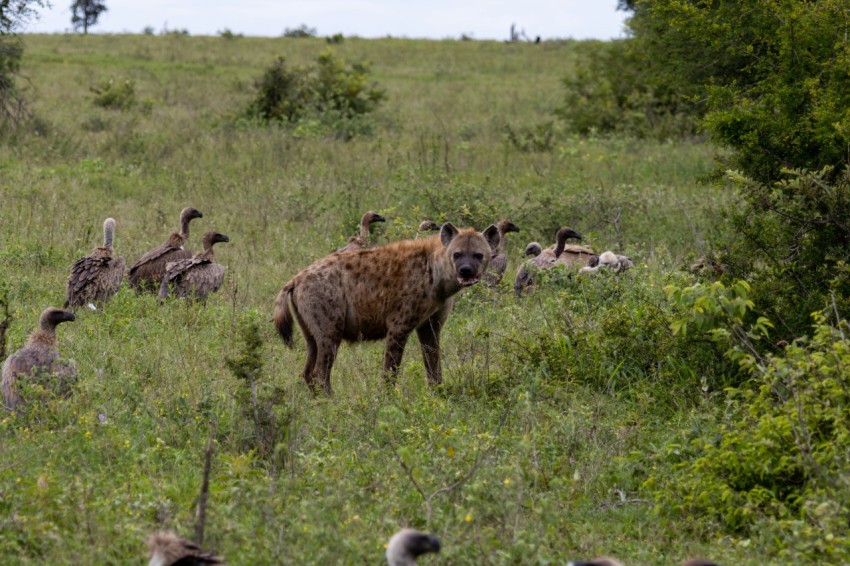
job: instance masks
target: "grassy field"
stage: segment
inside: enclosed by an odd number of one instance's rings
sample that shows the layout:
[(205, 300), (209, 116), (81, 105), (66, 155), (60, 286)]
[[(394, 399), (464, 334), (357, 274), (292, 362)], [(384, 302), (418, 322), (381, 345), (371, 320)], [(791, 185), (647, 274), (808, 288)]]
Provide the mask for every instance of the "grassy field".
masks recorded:
[[(573, 60), (576, 43), (512, 44), (485, 42), (347, 39), (332, 49), (347, 61), (372, 61), (372, 76), (388, 94), (374, 118), (374, 135), (348, 142), (248, 124), (235, 118), (252, 98), (253, 81), (280, 54), (293, 64), (310, 64), (327, 45), (324, 40), (159, 36), (26, 36), (23, 74), (38, 128), (0, 144), (0, 283), (7, 288), (14, 316), (6, 348), (20, 348), (45, 306), (61, 306), (69, 264), (100, 243), (100, 225), (108, 215), (117, 219), (116, 251), (130, 262), (168, 237), (183, 206), (194, 206), (205, 214), (192, 225), (192, 248), (209, 228), (227, 234), (232, 242), (216, 247), (217, 260), (227, 267), (225, 286), (205, 305), (158, 301), (123, 288), (102, 313), (80, 312), (76, 322), (59, 327), (60, 351), (80, 367), (73, 397), (33, 402), (24, 416), (4, 416), (0, 425), (0, 553), (12, 563), (144, 563), (146, 535), (163, 527), (191, 537), (207, 438), (216, 438), (205, 543), (235, 563), (381, 563), (386, 540), (401, 525), (431, 530), (443, 540), (443, 552), (426, 564), (550, 564), (598, 554), (612, 554), (631, 564), (672, 564), (699, 553), (727, 564), (767, 564), (756, 544), (659, 520), (641, 486), (656, 473), (662, 446), (684, 431), (697, 429), (721, 412), (724, 363), (708, 345), (696, 365), (677, 356), (664, 284), (690, 281), (680, 268), (701, 252), (728, 194), (699, 181), (711, 173), (713, 149), (705, 144), (574, 137), (559, 127), (550, 152), (522, 152), (506, 140), (506, 127), (517, 131), (551, 122)], [(275, 293), (297, 271), (345, 241), (366, 209), (379, 210), (389, 221), (375, 230), (378, 243), (411, 237), (425, 218), (482, 228), (501, 217), (514, 221), (523, 232), (511, 235), (508, 275), (499, 289), (473, 288), (460, 298), (443, 334), (444, 386), (429, 390), (415, 339), (408, 346), (398, 387), (386, 388), (379, 376), (384, 344), (343, 345), (332, 376), (335, 398), (311, 397), (299, 375), (305, 352), (300, 336), (293, 351), (284, 348), (270, 322)], [(573, 226), (598, 250), (615, 249), (634, 256), (637, 267), (621, 276), (579, 280), (561, 272), (545, 279), (536, 295), (516, 301), (510, 288), (524, 245), (532, 239), (547, 243), (560, 225)], [(123, 112), (94, 107), (90, 87), (109, 78), (134, 80), (139, 104)], [(261, 368), (256, 377), (256, 401), (224, 361), (243, 357), (250, 324), (259, 328)]]

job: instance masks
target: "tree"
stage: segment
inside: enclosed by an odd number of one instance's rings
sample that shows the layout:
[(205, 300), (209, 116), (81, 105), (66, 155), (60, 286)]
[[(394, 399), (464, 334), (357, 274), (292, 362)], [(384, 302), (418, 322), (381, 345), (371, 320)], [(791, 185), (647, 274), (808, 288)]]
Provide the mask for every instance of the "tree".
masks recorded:
[(37, 8), (45, 7), (45, 2), (41, 0), (0, 0), (0, 128), (10, 123), (17, 123), (25, 114), (22, 97), (15, 87), (15, 78), (18, 73), (23, 52), (23, 48), (17, 34), (20, 30), (24, 28), (26, 23), (37, 15)]
[(781, 0), (741, 0), (734, 2), (667, 0), (638, 0), (629, 23), (637, 51), (642, 52), (648, 79), (682, 86), (701, 107), (703, 128), (715, 142), (732, 150), (724, 160), (743, 202), (726, 215), (733, 229), (729, 239), (730, 265), (737, 275), (750, 280), (757, 303), (769, 313), (786, 339), (808, 331), (810, 313), (828, 306), (842, 316), (850, 315), (850, 113), (850, 35), (850, 0), (815, 0), (804, 2)]
[(71, 7), (72, 11), (72, 16), (71, 20), (72, 24), (76, 30), (82, 29), (84, 34), (86, 34), (90, 26), (96, 25), (101, 14), (108, 10), (104, 2), (99, 0), (75, 0)]

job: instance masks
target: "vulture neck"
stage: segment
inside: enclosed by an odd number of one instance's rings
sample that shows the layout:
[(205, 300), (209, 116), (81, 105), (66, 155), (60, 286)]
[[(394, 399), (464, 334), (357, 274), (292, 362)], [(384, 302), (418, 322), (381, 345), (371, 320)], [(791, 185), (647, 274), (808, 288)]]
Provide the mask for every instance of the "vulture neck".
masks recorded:
[(56, 344), (56, 337), (55, 326), (42, 323), (41, 327), (30, 335), (27, 346), (45, 349), (53, 348)]
[(114, 223), (106, 222), (103, 229), (104, 231), (104, 240), (103, 247), (112, 250), (113, 247), (114, 231), (115, 228)]

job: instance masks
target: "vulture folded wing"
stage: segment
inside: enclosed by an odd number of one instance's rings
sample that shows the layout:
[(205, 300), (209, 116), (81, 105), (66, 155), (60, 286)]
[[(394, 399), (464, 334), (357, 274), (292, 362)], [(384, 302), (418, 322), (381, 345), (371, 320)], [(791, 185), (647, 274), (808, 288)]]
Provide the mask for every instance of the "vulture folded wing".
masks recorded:
[(185, 285), (186, 276), (192, 269), (204, 264), (208, 264), (210, 260), (200, 257), (194, 257), (175, 261), (169, 261), (166, 265), (166, 271), (162, 278), (159, 294), (160, 299), (165, 299), (173, 288), (176, 295), (181, 297), (185, 294), (182, 290)]
[[(143, 254), (130, 268), (129, 273), (133, 274), (139, 269), (146, 265), (156, 261), (167, 254), (171, 254), (179, 252), (188, 252), (191, 258), (191, 253), (179, 247), (164, 244)], [(171, 261), (182, 258), (176, 257), (167, 258)]]
[(186, 287), (186, 293), (194, 293), (201, 298), (205, 298), (211, 293), (218, 291), (224, 282), (225, 269), (223, 265), (215, 263), (209, 263), (205, 265), (195, 267), (187, 272), (184, 281)]
[(2, 367), (2, 391), (5, 404), (9, 410), (14, 410), (20, 401), (17, 384), (19, 377), (27, 377), (39, 374), (41, 372), (52, 372), (54, 366), (58, 362), (59, 356), (57, 352), (40, 350), (33, 348), (27, 347), (19, 350), (7, 358)]

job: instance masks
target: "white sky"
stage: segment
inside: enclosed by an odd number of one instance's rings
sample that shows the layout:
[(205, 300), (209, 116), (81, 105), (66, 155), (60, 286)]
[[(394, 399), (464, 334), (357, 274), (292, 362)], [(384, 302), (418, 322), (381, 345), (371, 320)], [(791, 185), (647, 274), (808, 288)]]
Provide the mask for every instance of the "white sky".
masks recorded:
[[(539, 35), (543, 38), (607, 39), (621, 37), (625, 13), (616, 11), (617, 0), (288, 0), (104, 0), (108, 9), (89, 33), (139, 33), (148, 25), (156, 31), (187, 29), (191, 35), (214, 35), (225, 29), (248, 36), (280, 36), (284, 30), (306, 24), (322, 36), (342, 33), (347, 36), (374, 37), (386, 36), (436, 39), (457, 38), (464, 33), (476, 39), (507, 39), (512, 22), (532, 38)], [(41, 10), (41, 19), (30, 22), (24, 31), (43, 33), (63, 32), (71, 29), (71, 0), (51, 0), (54, 7)]]

